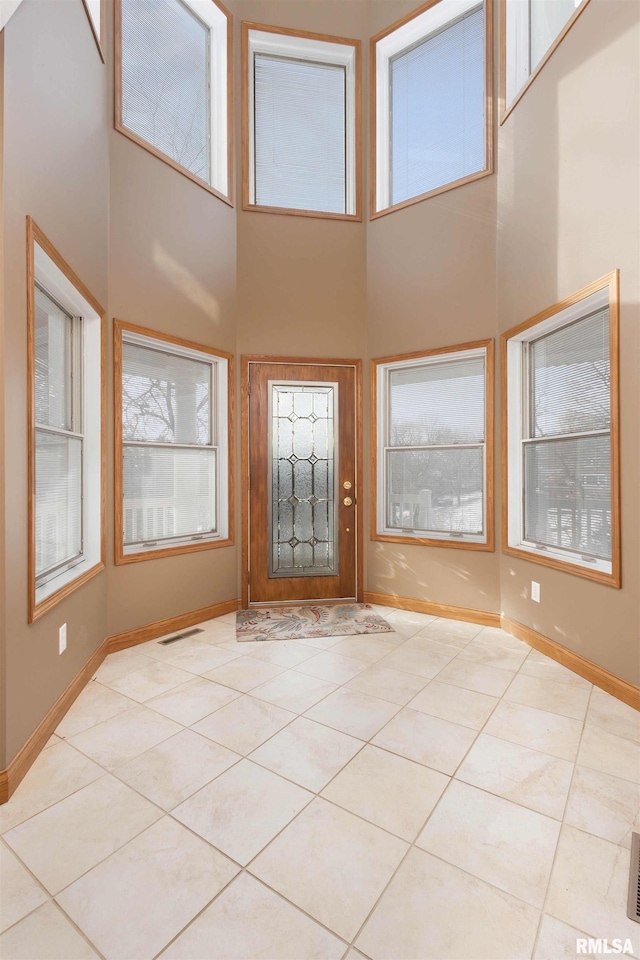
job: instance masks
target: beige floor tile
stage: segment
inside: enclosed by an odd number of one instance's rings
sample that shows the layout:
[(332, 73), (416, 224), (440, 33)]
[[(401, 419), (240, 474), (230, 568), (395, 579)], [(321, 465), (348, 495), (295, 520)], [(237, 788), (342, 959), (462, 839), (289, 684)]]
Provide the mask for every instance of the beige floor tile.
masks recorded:
[(406, 637), (413, 635), (436, 621), (437, 617), (412, 611), (396, 610), (394, 612), (384, 616), (384, 618), (394, 630)]
[(205, 676), (210, 680), (242, 692), (246, 693), (284, 672), (286, 668), (279, 665), (265, 662), (249, 656), (242, 656), (210, 671)]
[(300, 716), (250, 755), (250, 759), (278, 774), (314, 792), (319, 792), (354, 756), (362, 747), (362, 741)]
[(51, 894), (57, 893), (162, 817), (162, 811), (111, 776), (106, 776), (75, 793), (5, 834), (6, 841)]
[(44, 751), (36, 760), (8, 802), (0, 806), (0, 834), (38, 813), (81, 788), (103, 776), (105, 772), (102, 768), (69, 745), (66, 741), (62, 741)]
[(149, 661), (149, 665), (117, 679), (108, 682), (108, 686), (134, 701), (142, 703), (192, 679), (192, 674), (167, 663), (159, 661)]
[(235, 700), (239, 696), (237, 692), (210, 679), (198, 677), (178, 686), (167, 692), (146, 702), (145, 706), (185, 726), (189, 726), (209, 715), (221, 707)]
[(521, 675), (533, 676), (543, 679), (591, 689), (591, 683), (557, 662), (536, 651), (532, 651), (527, 658), (520, 670)]
[(269, 703), (244, 695), (218, 710), (193, 726), (193, 730), (242, 755), (248, 754), (284, 727), (295, 718), (295, 714)]
[(594, 687), (590, 701), (586, 720), (588, 725), (595, 725), (614, 735), (640, 743), (640, 712), (598, 688)]
[(372, 746), (367, 745), (333, 780), (322, 792), (322, 796), (409, 842), (413, 841), (442, 794), (449, 781), (446, 776), (407, 759)]
[(405, 643), (406, 648), (411, 649), (417, 649), (452, 658), (456, 656), (468, 645), (469, 641), (458, 638), (434, 638), (424, 631), (421, 631), (416, 634), (406, 638)]
[(526, 706), (502, 701), (496, 708), (483, 731), (487, 734), (532, 748), (559, 758), (571, 761), (575, 760), (582, 730), (582, 722)]
[(517, 671), (521, 666), (528, 655), (529, 649), (524, 644), (520, 644), (521, 649), (510, 648), (500, 645), (490, 638), (484, 640), (482, 632), (460, 651), (459, 658), (469, 661), (483, 664), (510, 671)]
[(273, 663), (289, 668), (313, 657), (318, 655), (318, 649), (292, 640), (290, 641), (278, 641), (266, 644), (262, 643), (253, 650), (250, 654), (258, 659)]
[(238, 868), (216, 850), (169, 817), (165, 817), (64, 890), (57, 898), (61, 906), (107, 960), (138, 960), (155, 956), (199, 913), (238, 872)]
[(378, 663), (368, 667), (360, 674), (346, 684), (347, 688), (385, 700), (402, 706), (409, 702), (424, 686), (426, 682), (425, 678), (386, 667)]
[(110, 684), (111, 682), (150, 665), (149, 658), (140, 653), (139, 646), (122, 650), (108, 656), (98, 669), (95, 675), (95, 679), (102, 684)]
[(563, 825), (545, 907), (546, 912), (570, 925), (600, 938), (631, 938), (635, 953), (640, 952), (640, 926), (626, 916), (629, 867), (629, 851), (625, 848), (589, 834), (570, 826)]
[(318, 650), (326, 650), (330, 649), (344, 638), (344, 636), (333, 636), (331, 637), (319, 637), (299, 638), (296, 642), (303, 645), (315, 648)]
[(483, 629), (482, 625), (444, 618), (438, 618), (424, 629), (423, 634), (428, 635), (434, 638), (448, 639), (453, 638), (469, 641), (478, 635)]
[(640, 832), (640, 784), (635, 783), (581, 766), (576, 766), (565, 817), (565, 822), (601, 838), (630, 848), (632, 832)]
[(405, 645), (395, 649), (381, 661), (380, 665), (422, 677), (426, 679), (431, 679), (438, 675), (443, 668), (453, 659), (454, 654), (442, 654), (422, 649), (412, 648)]
[(514, 673), (503, 669), (458, 658), (447, 664), (437, 677), (440, 681), (474, 691), (497, 697), (501, 697), (513, 679)]
[(6, 960), (98, 960), (98, 955), (64, 915), (57, 905), (50, 901), (42, 906), (0, 937), (0, 956)]
[(177, 652), (167, 663), (178, 668), (200, 675), (204, 674), (224, 664), (231, 662), (237, 658), (238, 654), (228, 649), (224, 649), (219, 646), (202, 641), (188, 649)]
[(333, 693), (306, 713), (306, 717), (363, 740), (368, 740), (388, 722), (398, 711), (398, 705), (343, 687)]
[(397, 873), (355, 943), (372, 960), (387, 960), (392, 957), (404, 960), (528, 960), (534, 945), (539, 915), (538, 911), (527, 904), (460, 870), (417, 849), (412, 849)]
[(346, 944), (248, 874), (242, 873), (177, 939), (161, 956), (160, 960), (277, 960), (341, 960)]
[(237, 635), (235, 625), (230, 623), (214, 623), (210, 622), (209, 624), (200, 624), (204, 629), (204, 633), (199, 638), (205, 642), (216, 645), (223, 645), (230, 642), (232, 643), (236, 642)]
[(477, 735), (476, 731), (442, 719), (429, 716), (405, 707), (373, 740), (374, 744), (446, 774), (452, 775), (464, 757)]
[(364, 636), (350, 636), (343, 639), (332, 648), (332, 652), (364, 661), (366, 663), (375, 663), (383, 657), (389, 654), (392, 644), (387, 643), (378, 636), (366, 635)]
[(50, 736), (45, 745), (42, 749), (46, 749), (51, 746), (57, 743), (61, 742), (62, 738), (55, 733)]
[(366, 663), (358, 659), (331, 652), (323, 652), (310, 660), (303, 663), (294, 668), (299, 672), (338, 684), (343, 684), (350, 680), (367, 669)]
[(248, 760), (243, 760), (175, 809), (171, 815), (240, 864), (245, 865), (310, 802), (314, 795)]
[(103, 685), (96, 681), (90, 681), (73, 704), (56, 729), (56, 734), (61, 738), (67, 738), (111, 717), (135, 706), (132, 700)]
[(170, 660), (178, 654), (193, 649), (197, 649), (202, 646), (203, 641), (202, 639), (206, 634), (203, 632), (165, 645), (160, 638), (138, 645), (139, 652), (154, 660), (162, 661), (166, 661)]
[(252, 696), (276, 705), (282, 708), (299, 714), (305, 711), (336, 689), (336, 684), (292, 670), (288, 670), (275, 678), (255, 688), (252, 692)]
[(524, 642), (498, 627), (484, 627), (477, 635), (475, 639), (481, 642), (490, 643), (495, 646), (516, 651), (522, 651), (527, 655), (531, 653), (531, 648), (528, 644)]
[(114, 774), (134, 789), (165, 810), (171, 810), (231, 766), (240, 759), (239, 755), (190, 730), (184, 730), (114, 770)]
[(584, 720), (589, 699), (590, 691), (588, 687), (579, 686), (562, 683), (547, 679), (519, 674), (514, 679), (504, 695), (504, 700), (536, 708), (578, 720)]
[(357, 950), (353, 947), (350, 947), (348, 951), (344, 956), (344, 960), (367, 960), (364, 954)]
[(0, 871), (2, 894), (0, 901), (0, 932), (4, 931), (30, 913), (47, 900), (49, 895), (45, 891), (13, 853), (0, 841)]
[(595, 724), (586, 723), (578, 755), (578, 763), (583, 766), (640, 784), (640, 746), (633, 741), (613, 735), (603, 728)]
[(497, 698), (434, 680), (410, 702), (410, 708), (433, 716), (442, 718), (473, 729), (478, 730), (483, 726), (498, 702)]
[(143, 706), (139, 706), (116, 716), (74, 736), (68, 742), (105, 768), (110, 769), (140, 754), (181, 730), (180, 725)]
[(317, 798), (287, 827), (251, 865), (250, 871), (347, 941), (353, 938), (396, 869), (407, 849), (406, 843), (332, 804)]
[(562, 819), (573, 772), (572, 763), (508, 741), (481, 734), (476, 741), (456, 774), (456, 778), (558, 820)]
[(588, 935), (548, 915), (543, 915), (541, 922), (536, 949), (533, 956), (535, 960), (574, 960), (578, 957), (576, 939), (584, 938)]
[[(552, 866), (560, 829), (560, 823), (526, 808), (457, 781), (452, 781), (416, 842), (418, 846), (538, 908), (542, 907)], [(526, 864), (526, 882), (523, 882), (523, 864)]]

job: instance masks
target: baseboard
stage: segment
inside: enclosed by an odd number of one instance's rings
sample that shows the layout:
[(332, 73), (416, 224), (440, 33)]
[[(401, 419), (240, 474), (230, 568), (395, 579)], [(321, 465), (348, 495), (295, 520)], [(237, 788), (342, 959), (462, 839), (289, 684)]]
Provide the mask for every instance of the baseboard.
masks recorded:
[(500, 626), (500, 614), (491, 612), (415, 599), (364, 591), (364, 602), (377, 604), (407, 610), (460, 621), (477, 623), (487, 626)]
[(190, 612), (154, 622), (139, 628), (108, 637), (106, 641), (109, 654), (129, 647), (134, 646), (207, 620), (212, 619), (237, 611), (241, 605), (240, 599), (234, 599), (207, 606)]
[(5, 770), (0, 771), (0, 804), (5, 803), (13, 793), (28, 771), (69, 709), (96, 671), (107, 655), (107, 642), (103, 641), (84, 666), (73, 679)]
[(587, 659), (515, 620), (503, 615), (501, 619), (502, 629), (571, 670), (591, 683), (635, 709), (640, 711), (640, 689)]

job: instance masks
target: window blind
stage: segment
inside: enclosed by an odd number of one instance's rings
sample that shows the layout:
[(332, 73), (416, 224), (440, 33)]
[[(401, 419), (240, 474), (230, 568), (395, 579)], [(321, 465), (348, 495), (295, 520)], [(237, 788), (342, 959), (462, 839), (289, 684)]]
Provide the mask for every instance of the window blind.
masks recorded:
[(400, 203), (482, 170), (485, 164), (485, 64), (484, 11), (482, 5), (450, 25), (393, 58), (390, 63), (391, 142), (390, 173), (390, 204)]
[(476, 535), (482, 534), (484, 526), (485, 361), (480, 356), (446, 361), (436, 361), (390, 370), (388, 377), (388, 431), (386, 459), (387, 526), (391, 528)]
[(537, 65), (560, 33), (579, 5), (580, 0), (555, 0), (551, 2), (547, 0), (529, 0), (530, 28), (530, 71), (534, 70)]
[(210, 143), (210, 31), (181, 0), (122, 0), (122, 119), (125, 126), (179, 164), (207, 182), (211, 182)]
[(343, 66), (270, 56), (256, 53), (254, 59), (254, 150), (255, 202), (259, 205), (333, 213), (346, 213), (346, 72)]

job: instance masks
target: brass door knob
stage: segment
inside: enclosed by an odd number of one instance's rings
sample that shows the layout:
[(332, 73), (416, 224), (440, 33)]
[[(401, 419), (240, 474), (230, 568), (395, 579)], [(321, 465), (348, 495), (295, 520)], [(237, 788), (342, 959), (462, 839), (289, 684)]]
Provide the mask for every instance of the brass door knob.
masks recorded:
[(351, 497), (345, 497), (343, 500), (343, 504), (348, 507), (352, 505), (353, 502)]
[(343, 488), (346, 490), (350, 490), (352, 486), (352, 484), (350, 481), (346, 480), (343, 484)]

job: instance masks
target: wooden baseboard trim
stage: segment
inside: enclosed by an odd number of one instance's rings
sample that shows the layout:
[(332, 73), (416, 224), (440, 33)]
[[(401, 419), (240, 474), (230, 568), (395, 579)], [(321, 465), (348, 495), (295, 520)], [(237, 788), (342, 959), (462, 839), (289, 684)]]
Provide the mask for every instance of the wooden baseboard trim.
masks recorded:
[(477, 623), (487, 626), (500, 626), (500, 614), (496, 613), (420, 600), (370, 592), (365, 591), (363, 599), (364, 603), (370, 603), (402, 609), (460, 621)]
[(97, 649), (61, 695), (5, 770), (0, 771), (0, 804), (5, 803), (13, 793), (39, 755), (60, 722), (107, 655), (107, 644), (105, 640)]
[(515, 620), (503, 615), (501, 619), (502, 629), (571, 670), (591, 683), (635, 709), (640, 711), (640, 689), (587, 659)]
[(113, 653), (118, 651), (188, 627), (204, 621), (237, 611), (242, 606), (239, 597), (234, 599), (207, 606), (190, 612), (154, 622), (139, 628), (108, 637), (106, 641), (108, 648), (108, 653)]

